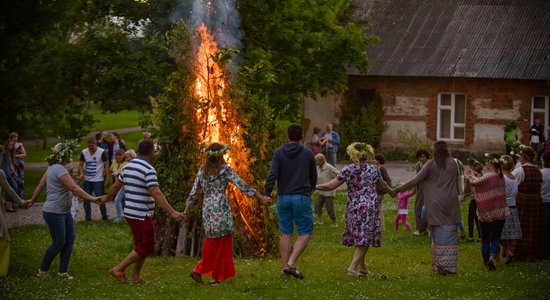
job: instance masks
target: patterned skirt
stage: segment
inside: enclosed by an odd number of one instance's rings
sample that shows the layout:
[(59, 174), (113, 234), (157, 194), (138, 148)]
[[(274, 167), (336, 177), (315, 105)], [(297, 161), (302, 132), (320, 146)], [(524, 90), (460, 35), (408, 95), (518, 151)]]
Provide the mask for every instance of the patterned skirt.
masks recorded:
[(434, 226), (432, 225), (429, 226), (431, 236), (432, 248), (432, 269), (442, 274), (448, 273), (455, 274), (457, 271), (458, 245), (459, 241), (457, 232), (458, 224), (451, 225)]
[(522, 239), (522, 237), (521, 224), (520, 224), (518, 212), (516, 207), (510, 207), (511, 216), (505, 220), (505, 221), (501, 236), (501, 240), (518, 240)]

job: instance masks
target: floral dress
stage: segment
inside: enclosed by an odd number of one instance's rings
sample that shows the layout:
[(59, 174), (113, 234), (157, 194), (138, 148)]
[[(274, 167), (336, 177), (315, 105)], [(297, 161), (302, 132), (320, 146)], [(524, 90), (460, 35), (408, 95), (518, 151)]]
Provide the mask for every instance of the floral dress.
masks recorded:
[(381, 176), (377, 167), (369, 163), (356, 163), (344, 167), (337, 176), (338, 180), (346, 182), (349, 190), (346, 211), (346, 222), (342, 240), (342, 244), (348, 246), (372, 246), (377, 247), (381, 246), (379, 207), (377, 204), (377, 197), (376, 184), (380, 180)]
[(202, 221), (205, 234), (208, 238), (216, 238), (224, 236), (234, 231), (234, 222), (228, 197), (225, 193), (229, 182), (233, 183), (241, 191), (251, 197), (255, 195), (255, 190), (244, 182), (230, 166), (222, 166), (218, 175), (207, 179), (203, 178), (203, 169), (199, 169), (193, 187), (187, 200), (187, 205), (190, 205), (199, 198), (199, 190), (202, 189), (204, 197), (202, 207)]

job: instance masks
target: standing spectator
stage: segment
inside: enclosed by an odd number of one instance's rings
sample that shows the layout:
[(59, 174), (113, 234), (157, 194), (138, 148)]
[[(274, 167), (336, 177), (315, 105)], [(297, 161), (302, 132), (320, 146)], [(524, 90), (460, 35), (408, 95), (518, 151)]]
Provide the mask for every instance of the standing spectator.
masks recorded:
[[(392, 185), (392, 181), (385, 167), (384, 166), (386, 160), (383, 154), (376, 154), (373, 162), (377, 168), (378, 168), (383, 180), (384, 180), (389, 187), (393, 186)], [(379, 189), (377, 189), (377, 201), (379, 208), (380, 215), (381, 229), (382, 231), (385, 230), (385, 226), (384, 215), (382, 207), (382, 201), (386, 192), (383, 191)]]
[(544, 127), (542, 123), (541, 125), (541, 121), (538, 117), (534, 119), (534, 124), (530, 127), (529, 131), (530, 135), (530, 143), (533, 150), (537, 153), (542, 149), (542, 146), (545, 140), (544, 129)]
[(338, 147), (340, 143), (340, 138), (339, 134), (335, 131), (333, 131), (333, 125), (329, 123), (326, 128), (326, 132), (322, 136), (320, 140), (321, 147), (322, 153), (325, 157), (327, 162), (332, 165), (336, 167)]
[[(473, 189), (470, 192), (470, 200), (468, 208), (468, 242), (474, 242), (474, 223), (477, 230), (478, 236), (478, 242), (481, 238), (481, 231), (477, 214), (477, 208), (475, 196)], [(468, 163), (470, 166), (474, 176), (478, 178), (482, 176), (483, 165), (477, 160), (472, 158), (468, 158)]]
[(528, 146), (523, 146), (518, 155), (518, 162), (522, 165), (511, 172), (517, 179), (519, 184), (516, 199), (516, 204), (520, 221), (522, 235), (522, 239), (511, 244), (511, 250), (514, 254), (514, 260), (541, 259), (548, 257), (547, 248), (547, 236), (544, 229), (544, 209), (541, 194), (542, 175), (539, 169), (532, 162), (535, 156), (534, 150)]
[(510, 211), (510, 217), (505, 220), (504, 227), (502, 231), (501, 238), (503, 249), (502, 253), (506, 258), (506, 263), (510, 263), (512, 261), (514, 254), (510, 248), (510, 242), (513, 240), (520, 240), (522, 237), (520, 224), (516, 204), (516, 198), (518, 191), (518, 182), (511, 172), (514, 167), (514, 161), (509, 155), (504, 155), (500, 157), (503, 162), (502, 169), (505, 181), (506, 202)]
[[(117, 181), (119, 176), (122, 169), (126, 164), (125, 155), (125, 149), (118, 149), (115, 155), (115, 159), (111, 165), (110, 169), (110, 173), (113, 183)], [(122, 198), (119, 196), (124, 189), (122, 186), (121, 190), (117, 194), (115, 198), (115, 209), (116, 215), (114, 221), (116, 223), (120, 223), (122, 215)]]
[(59, 272), (57, 277), (68, 280), (73, 278), (68, 272), (68, 268), (75, 237), (74, 230), (74, 222), (70, 211), (72, 203), (72, 194), (76, 194), (79, 197), (88, 201), (99, 201), (98, 197), (93, 197), (80, 188), (73, 180), (70, 176), (65, 166), (70, 163), (73, 152), (77, 150), (78, 145), (76, 140), (74, 141), (66, 141), (59, 143), (52, 149), (52, 153), (47, 159), (49, 166), (35, 189), (32, 196), (31, 201), (34, 202), (45, 186), (47, 190), (46, 201), (43, 206), (43, 217), (47, 225), (51, 235), (52, 243), (47, 249), (45, 253), (40, 267), (37, 274), (38, 277), (43, 278), (49, 277), (49, 269), (52, 262), (58, 254), (60, 255)]
[(505, 220), (510, 216), (510, 211), (507, 205), (506, 200), (505, 181), (501, 169), (503, 162), (498, 155), (486, 153), (485, 156), (486, 159), (485, 164), (487, 171), (483, 176), (479, 178), (474, 175), (472, 169), (467, 176), (471, 186), (475, 187), (474, 192), (476, 199), (477, 209), (477, 213), (482, 233), (482, 254), (483, 260), (489, 271), (495, 271), (495, 266), (500, 247), (500, 239)]
[[(107, 184), (110, 177), (109, 174), (109, 166), (107, 154), (104, 149), (98, 147), (95, 138), (88, 138), (88, 147), (82, 151), (80, 158), (80, 163), (79, 167), (80, 179), (84, 181), (84, 190), (89, 194), (93, 193), (97, 196), (103, 196), (105, 193), (105, 187)], [(85, 215), (85, 221), (92, 221), (92, 215), (90, 202), (85, 200), (83, 204)], [(100, 204), (100, 209), (102, 217), (102, 220), (107, 220), (108, 218), (105, 204)]]
[(137, 151), (139, 156), (127, 163), (120, 174), (119, 178), (110, 189), (108, 194), (102, 197), (101, 202), (105, 202), (113, 198), (124, 185), (125, 189), (125, 199), (126, 205), (124, 209), (124, 216), (132, 232), (134, 240), (134, 247), (126, 257), (109, 271), (112, 277), (120, 283), (126, 283), (125, 271), (130, 265), (134, 265), (131, 280), (134, 283), (142, 283), (141, 270), (146, 258), (154, 252), (155, 242), (155, 226), (152, 219), (154, 211), (155, 203), (158, 203), (163, 210), (170, 216), (178, 221), (182, 221), (183, 215), (175, 210), (167, 201), (158, 185), (156, 169), (150, 164), (154, 156), (154, 146), (152, 141), (143, 141), (139, 142)]
[[(427, 234), (427, 228), (428, 230), (427, 222), (423, 221), (422, 214), (423, 209), (424, 205), (424, 187), (423, 189), (424, 182), (419, 182), (416, 188), (416, 199), (414, 208), (415, 218), (415, 224), (416, 230), (413, 234), (416, 236), (421, 236)], [(415, 166), (415, 170), (417, 175), (423, 167), (428, 161), (430, 157), (430, 155), (428, 151), (424, 149), (419, 149), (416, 153), (416, 157), (418, 161)]]
[(235, 269), (232, 252), (233, 251), (232, 236), (234, 229), (234, 221), (229, 200), (226, 194), (226, 190), (229, 183), (234, 184), (237, 188), (250, 197), (254, 196), (265, 204), (269, 204), (270, 198), (264, 196), (246, 184), (230, 166), (226, 165), (224, 157), (228, 149), (226, 144), (213, 143), (204, 150), (207, 159), (204, 165), (197, 173), (193, 187), (186, 202), (186, 206), (183, 214), (185, 218), (194, 203), (202, 196), (202, 222), (206, 237), (203, 244), (201, 259), (190, 275), (195, 282), (202, 283), (202, 275), (211, 276), (210, 285), (215, 286), (220, 285), (222, 281), (235, 276)]
[(125, 141), (121, 139), (120, 135), (116, 132), (112, 132), (111, 135), (111, 141), (109, 144), (109, 162), (113, 164), (115, 154), (116, 154), (118, 150), (122, 149), (123, 153), (127, 150), (126, 148)]
[(105, 153), (110, 162), (111, 153), (110, 152), (111, 144), (106, 140), (107, 136), (107, 132), (105, 131), (100, 131), (97, 135), (96, 133), (97, 146), (105, 151)]
[[(19, 186), (17, 182), (17, 174), (15, 162), (15, 143), (12, 139), (8, 139), (5, 144), (4, 151), (2, 154), (2, 169), (6, 176), (7, 181), (14, 191), (21, 197), (21, 193), (19, 191)], [(15, 208), (13, 204), (13, 198), (7, 193), (5, 199), (5, 210), (8, 212), (16, 212)]]
[(317, 190), (333, 190), (345, 182), (348, 187), (348, 202), (346, 206), (346, 222), (342, 240), (342, 244), (346, 246), (355, 246), (355, 251), (352, 260), (347, 270), (348, 276), (361, 277), (369, 274), (366, 268), (365, 257), (370, 247), (381, 247), (381, 235), (379, 207), (377, 201), (377, 188), (386, 192), (394, 193), (383, 180), (377, 167), (372, 164), (374, 156), (374, 150), (370, 145), (363, 143), (353, 143), (346, 148), (349, 156), (353, 163), (345, 166), (335, 179), (325, 184), (317, 185)]
[(457, 270), (458, 238), (457, 227), (461, 219), (457, 185), (458, 173), (458, 164), (450, 155), (447, 144), (443, 141), (437, 141), (434, 146), (434, 159), (426, 163), (416, 175), (414, 178), (395, 189), (398, 192), (406, 191), (409, 188), (422, 182), (423, 199), (429, 227), (432, 244), (432, 267), (433, 271), (441, 275), (450, 274), (455, 274)]
[(16, 182), (18, 185), (18, 192), (20, 197), (24, 197), (24, 172), (25, 168), (24, 159), (26, 156), (26, 151), (24, 146), (19, 140), (19, 136), (16, 132), (12, 132), (8, 137), (16, 143), (14, 144), (15, 150), (15, 162), (16, 178)]
[[(278, 192), (276, 207), (279, 220), (280, 240), (280, 252), (283, 268), (281, 276), (290, 275), (300, 279), (305, 278), (297, 269), (295, 265), (299, 257), (307, 246), (313, 232), (313, 214), (310, 196), (315, 187), (317, 180), (317, 176), (315, 160), (312, 152), (299, 143), (303, 138), (303, 130), (300, 124), (291, 124), (287, 130), (288, 143), (276, 149), (273, 156), (268, 176), (266, 180), (265, 195), (269, 197), (274, 189), (275, 182), (277, 182)], [(294, 246), (292, 244), (292, 237), (295, 225), (298, 233)]]
[(543, 179), (541, 190), (541, 195), (543, 203), (544, 215), (544, 226), (547, 234), (545, 238), (547, 242), (550, 241), (550, 152), (545, 152), (542, 156), (544, 167), (541, 171), (542, 175), (542, 181)]
[[(331, 220), (331, 227), (336, 228), (337, 224), (336, 219), (333, 202), (335, 197), (335, 191), (334, 190), (330, 191), (319, 191), (317, 199), (315, 203), (315, 211), (317, 218), (316, 225), (323, 225), (322, 211), (323, 205), (326, 205), (326, 209), (329, 216)], [(318, 154), (315, 156), (315, 160), (317, 167), (317, 183), (322, 184), (326, 183), (332, 180), (337, 176), (339, 172), (337, 168), (327, 163), (323, 154)]]
[(313, 132), (310, 143), (310, 147), (314, 155), (314, 156), (321, 152), (321, 147), (319, 134), (321, 129), (318, 127), (314, 127), (313, 130)]

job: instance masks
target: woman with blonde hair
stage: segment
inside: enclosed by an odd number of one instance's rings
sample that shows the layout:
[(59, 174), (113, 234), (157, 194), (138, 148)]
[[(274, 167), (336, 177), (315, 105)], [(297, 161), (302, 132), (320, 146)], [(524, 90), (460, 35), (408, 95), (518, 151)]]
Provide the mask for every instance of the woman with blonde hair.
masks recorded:
[(457, 186), (459, 162), (451, 157), (447, 144), (443, 141), (437, 141), (434, 146), (434, 159), (427, 162), (416, 175), (416, 176), (394, 190), (397, 192), (402, 192), (407, 190), (411, 187), (421, 183), (423, 188), (424, 204), (432, 246), (432, 270), (440, 275), (453, 274), (457, 273), (458, 239), (457, 227), (461, 221), (460, 206), (458, 199), (458, 190)]
[(342, 239), (342, 244), (346, 246), (355, 246), (355, 251), (352, 260), (347, 270), (347, 275), (355, 277), (361, 277), (369, 274), (366, 268), (365, 257), (368, 251), (369, 247), (381, 247), (381, 239), (380, 208), (377, 201), (377, 188), (382, 191), (391, 193), (393, 196), (393, 191), (384, 181), (377, 167), (372, 162), (374, 158), (374, 151), (371, 145), (364, 143), (355, 142), (348, 146), (346, 150), (353, 163), (345, 166), (339, 173), (336, 178), (327, 183), (316, 186), (316, 189), (323, 191), (333, 190), (345, 182), (348, 187), (348, 202), (346, 208), (346, 218), (344, 231)]
[(202, 249), (202, 257), (189, 276), (195, 281), (202, 284), (202, 275), (211, 276), (210, 285), (215, 286), (220, 285), (222, 281), (235, 276), (235, 270), (232, 253), (232, 233), (234, 229), (234, 222), (228, 197), (225, 193), (229, 183), (234, 184), (237, 188), (250, 197), (254, 196), (265, 204), (269, 203), (270, 199), (264, 196), (246, 184), (230, 166), (226, 165), (224, 156), (228, 150), (227, 144), (213, 143), (203, 151), (207, 158), (205, 164), (197, 173), (193, 187), (186, 202), (186, 206), (183, 214), (186, 218), (194, 202), (198, 200), (202, 190), (203, 199), (202, 206), (202, 222), (206, 237)]

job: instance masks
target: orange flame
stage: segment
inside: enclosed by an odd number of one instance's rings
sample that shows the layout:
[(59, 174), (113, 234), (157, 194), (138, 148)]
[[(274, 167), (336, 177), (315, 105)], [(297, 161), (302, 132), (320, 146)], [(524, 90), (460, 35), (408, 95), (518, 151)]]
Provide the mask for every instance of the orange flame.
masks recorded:
[[(214, 37), (203, 23), (199, 28), (199, 33), (201, 42), (197, 51), (195, 91), (199, 104), (196, 114), (198, 120), (202, 125), (199, 135), (204, 146), (213, 142), (226, 143), (231, 149), (225, 157), (227, 164), (233, 168), (245, 182), (251, 183), (254, 179), (249, 171), (249, 165), (255, 161), (250, 158), (250, 152), (244, 143), (243, 137), (245, 132), (240, 124), (246, 121), (238, 112), (228, 95), (226, 80), (224, 73), (217, 60), (220, 52)], [(230, 185), (226, 192), (232, 201), (233, 214), (242, 221), (250, 239), (260, 246), (260, 252), (264, 251), (260, 244), (264, 241), (262, 234), (263, 221), (257, 220), (257, 201), (248, 197), (240, 192), (235, 186)]]

